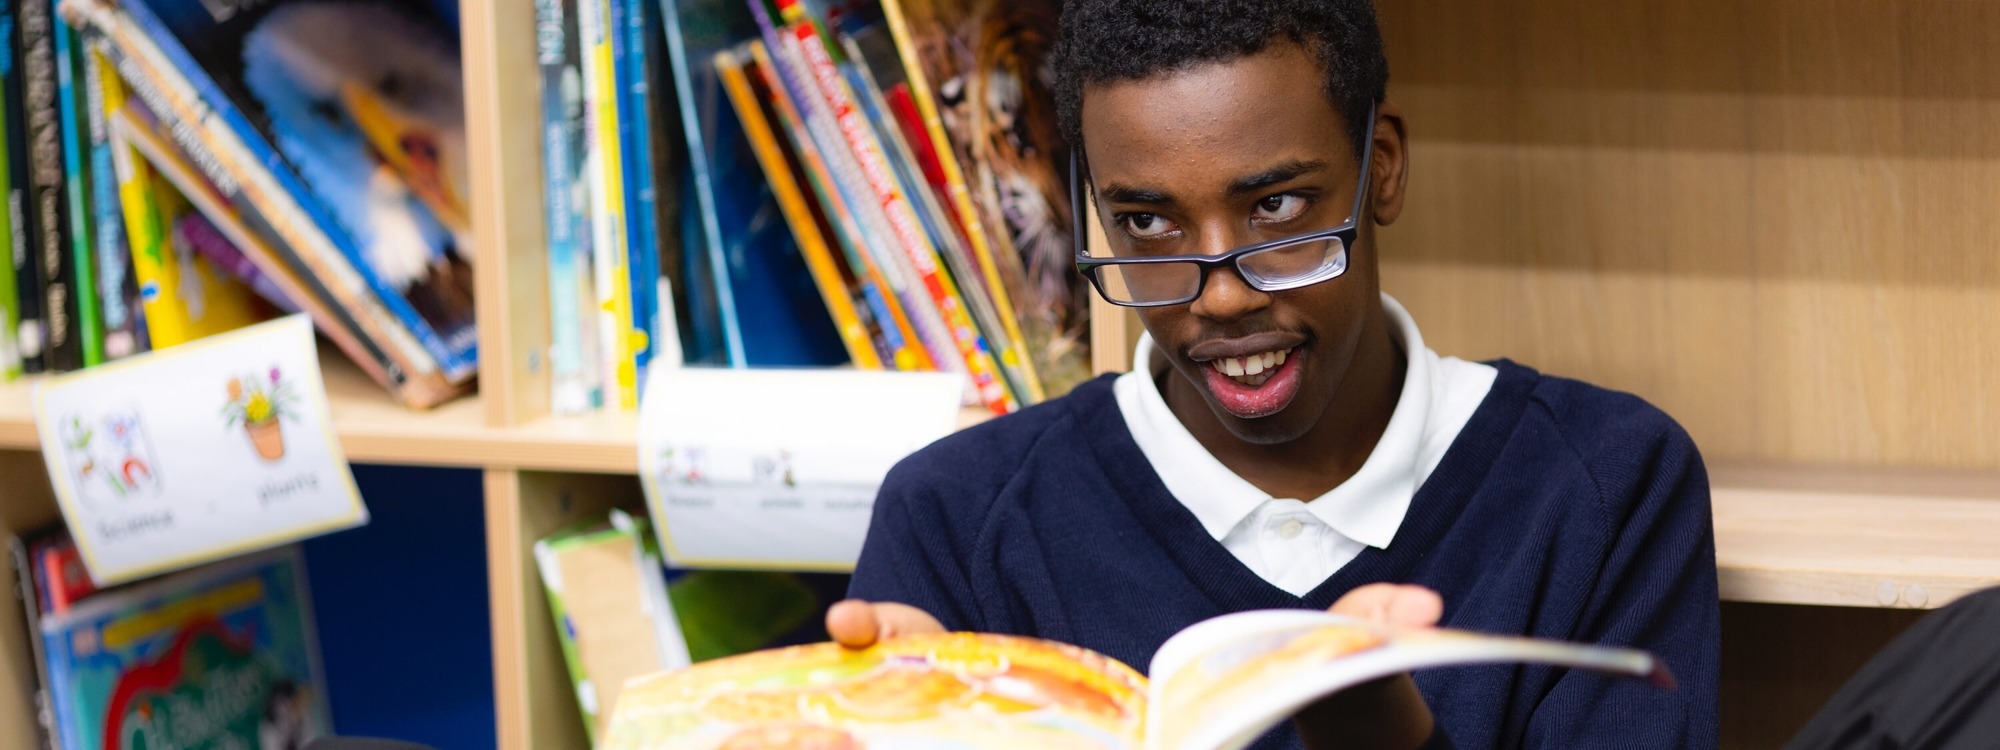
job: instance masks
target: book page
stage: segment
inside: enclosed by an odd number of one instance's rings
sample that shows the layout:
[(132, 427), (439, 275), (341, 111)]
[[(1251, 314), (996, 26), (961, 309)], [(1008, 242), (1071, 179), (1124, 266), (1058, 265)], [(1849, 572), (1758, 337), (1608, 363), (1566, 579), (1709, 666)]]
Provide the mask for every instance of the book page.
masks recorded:
[(956, 633), (901, 637), (859, 652), (829, 643), (766, 651), (697, 664), (691, 668), (633, 681), (622, 691), (604, 747), (613, 750), (739, 750), (797, 748), (895, 748), (1137, 750), (1144, 716), (1145, 679), (1124, 665), (1082, 649), (1030, 639), (982, 634)]
[(1590, 669), (1672, 683), (1655, 658), (1641, 651), (1439, 629), (1391, 631), (1325, 612), (1293, 610), (1248, 612), (1210, 619), (1184, 630), (1161, 647), (1152, 664), (1153, 688), (1147, 739), (1148, 750), (1237, 750), (1316, 699), (1380, 677), (1428, 667), (1501, 662), (1539, 663)]

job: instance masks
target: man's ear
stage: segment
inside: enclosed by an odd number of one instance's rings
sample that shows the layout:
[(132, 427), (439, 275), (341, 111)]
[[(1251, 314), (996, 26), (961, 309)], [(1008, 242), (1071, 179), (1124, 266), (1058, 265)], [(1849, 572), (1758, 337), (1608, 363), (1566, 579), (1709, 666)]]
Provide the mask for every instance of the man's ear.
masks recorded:
[(1373, 143), (1372, 186), (1373, 194), (1371, 204), (1374, 222), (1379, 225), (1391, 225), (1400, 215), (1406, 190), (1408, 171), (1407, 133), (1403, 113), (1396, 103), (1385, 99), (1377, 108)]

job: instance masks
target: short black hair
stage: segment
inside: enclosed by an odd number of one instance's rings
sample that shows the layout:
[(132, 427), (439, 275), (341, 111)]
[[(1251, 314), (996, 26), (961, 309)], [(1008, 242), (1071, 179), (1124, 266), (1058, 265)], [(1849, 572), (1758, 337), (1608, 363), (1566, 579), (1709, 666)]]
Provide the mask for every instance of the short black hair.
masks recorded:
[(1081, 146), (1080, 122), (1082, 91), (1086, 85), (1144, 79), (1205, 63), (1224, 62), (1258, 54), (1281, 38), (1301, 45), (1319, 61), (1324, 71), (1323, 89), (1345, 123), (1358, 154), (1371, 107), (1384, 98), (1389, 70), (1372, 0), (1065, 0), (1060, 22), (1061, 33), (1052, 55), (1058, 115), (1062, 131), (1073, 145)]

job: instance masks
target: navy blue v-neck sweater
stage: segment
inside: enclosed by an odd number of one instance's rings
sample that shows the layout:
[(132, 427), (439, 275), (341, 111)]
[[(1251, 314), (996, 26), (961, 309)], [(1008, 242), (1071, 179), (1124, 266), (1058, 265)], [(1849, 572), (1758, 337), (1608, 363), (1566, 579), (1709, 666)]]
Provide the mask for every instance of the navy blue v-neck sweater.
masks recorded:
[[(1129, 434), (1106, 375), (1046, 404), (955, 434), (908, 457), (891, 472), (882, 487), (850, 593), (859, 599), (907, 603), (935, 615), (947, 628), (1032, 636), (1082, 645), (1144, 671), (1158, 647), (1181, 628), (1220, 614), (1262, 608), (1326, 608), (1348, 590), (1372, 582), (1416, 583), (1442, 594), (1445, 627), (1646, 648), (1663, 658), (1680, 683), (1675, 691), (1568, 670), (1500, 664), (1418, 672), (1416, 682), (1451, 742), (1461, 748), (1711, 748), (1716, 745), (1719, 613), (1707, 476), (1694, 444), (1677, 423), (1640, 399), (1500, 361), (1495, 385), (1415, 497), (1390, 546), (1368, 549), (1302, 598), (1274, 587), (1241, 564), (1169, 493)], [(1259, 747), (1297, 747), (1296, 734), (1282, 726)]]

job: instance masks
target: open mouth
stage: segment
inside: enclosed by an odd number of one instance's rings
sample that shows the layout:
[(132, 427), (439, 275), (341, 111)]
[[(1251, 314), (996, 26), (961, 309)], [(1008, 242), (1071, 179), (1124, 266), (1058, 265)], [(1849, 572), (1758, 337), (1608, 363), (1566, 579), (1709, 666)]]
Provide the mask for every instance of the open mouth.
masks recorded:
[(1239, 357), (1231, 357), (1212, 360), (1209, 364), (1217, 372), (1239, 383), (1252, 387), (1259, 387), (1275, 375), (1278, 368), (1284, 364), (1292, 349), (1286, 349), (1266, 352)]

